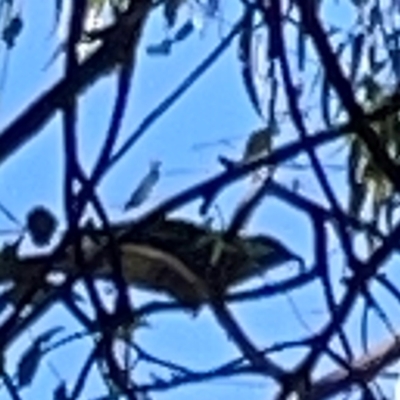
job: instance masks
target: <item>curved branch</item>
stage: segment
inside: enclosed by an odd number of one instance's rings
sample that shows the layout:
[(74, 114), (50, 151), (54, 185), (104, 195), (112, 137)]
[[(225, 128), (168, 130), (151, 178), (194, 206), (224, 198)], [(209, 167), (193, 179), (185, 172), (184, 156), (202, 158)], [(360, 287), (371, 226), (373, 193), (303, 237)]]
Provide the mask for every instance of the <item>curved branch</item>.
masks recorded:
[(400, 347), (399, 334), (393, 339), (376, 346), (370, 353), (362, 356), (354, 361), (351, 365), (351, 376), (347, 370), (337, 370), (327, 374), (312, 384), (311, 389), (306, 400), (317, 400), (327, 399), (347, 390), (356, 382), (356, 379), (366, 381), (370, 381), (378, 375), (382, 369), (397, 361), (400, 357)]

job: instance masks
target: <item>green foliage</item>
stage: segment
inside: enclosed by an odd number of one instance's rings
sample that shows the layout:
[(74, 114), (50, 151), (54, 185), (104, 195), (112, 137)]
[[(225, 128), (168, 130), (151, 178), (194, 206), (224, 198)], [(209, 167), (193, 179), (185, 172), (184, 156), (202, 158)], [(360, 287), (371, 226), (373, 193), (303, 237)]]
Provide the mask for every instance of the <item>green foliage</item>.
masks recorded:
[[(377, 2), (352, 1), (356, 15), (356, 21), (347, 33), (334, 26), (328, 28), (326, 33), (331, 41), (334, 53), (351, 85), (365, 112), (370, 113), (387, 105), (393, 90), (400, 80), (400, 32), (395, 21), (397, 13), (394, 5), (389, 2), (384, 5)], [(398, 203), (394, 189), (382, 170), (373, 160), (364, 142), (356, 132), (346, 140), (347, 156), (347, 181), (349, 192), (347, 207), (349, 214), (357, 218), (365, 216), (371, 220), (376, 228), (390, 230), (395, 219)], [(395, 164), (399, 164), (400, 148), (399, 130), (400, 126), (399, 112), (394, 112), (371, 124), (383, 146)], [(335, 129), (339, 117), (343, 117), (343, 106), (340, 102), (325, 69), (320, 76), (320, 99), (319, 108), (323, 122), (328, 127)], [(307, 41), (307, 37), (300, 26), (297, 30), (297, 49), (296, 54), (298, 67), (302, 72), (305, 67), (305, 61), (309, 55)], [(371, 247), (374, 240), (369, 236)]]
[[(350, 140), (350, 149), (348, 157), (348, 171), (349, 198), (348, 209), (351, 215), (356, 217), (360, 217), (363, 210), (367, 208), (369, 199), (371, 206), (369, 212), (376, 227), (380, 226), (383, 219), (386, 220), (386, 228), (389, 229), (392, 225), (396, 207), (392, 200), (396, 195), (393, 186), (381, 169), (371, 157), (362, 141), (354, 134)], [(388, 115), (376, 122), (372, 123), (373, 127), (385, 149), (396, 163), (400, 163), (400, 117), (398, 113)], [(386, 94), (384, 89), (380, 85), (378, 81), (371, 76), (365, 76), (362, 84), (365, 91), (365, 105), (366, 111), (377, 109), (385, 105), (386, 99)], [(370, 236), (368, 239), (373, 249), (375, 243)]]

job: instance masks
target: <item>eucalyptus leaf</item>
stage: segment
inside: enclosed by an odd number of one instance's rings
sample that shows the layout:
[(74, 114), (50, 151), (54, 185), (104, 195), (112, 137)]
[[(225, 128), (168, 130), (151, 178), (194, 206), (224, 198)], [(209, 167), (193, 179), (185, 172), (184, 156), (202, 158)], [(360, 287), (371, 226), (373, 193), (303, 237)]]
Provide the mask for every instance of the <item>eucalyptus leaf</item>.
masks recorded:
[(362, 85), (366, 92), (366, 100), (374, 105), (376, 101), (380, 96), (381, 94), (381, 88), (380, 86), (372, 75), (368, 74), (367, 74), (363, 77), (362, 84)]
[(306, 44), (307, 36), (305, 31), (301, 24), (300, 24), (297, 30), (297, 64), (300, 71), (304, 71), (305, 66), (306, 54)]
[(142, 179), (131, 195), (129, 199), (125, 204), (124, 209), (126, 211), (132, 208), (138, 207), (149, 197), (151, 192), (158, 181), (160, 177), (160, 170), (161, 162), (155, 161), (150, 164), (150, 168), (148, 172)]
[[(371, 67), (377, 63), (377, 50), (375, 45), (373, 44), (372, 44), (368, 47), (367, 58), (368, 62)], [(372, 67), (371, 70), (372, 72)]]
[(175, 24), (177, 19), (179, 7), (183, 4), (185, 0), (169, 0), (164, 2), (164, 6), (163, 11), (165, 19), (169, 28), (172, 28)]
[[(332, 99), (331, 84), (328, 78), (325, 73), (323, 73), (321, 89), (320, 105), (322, 117), (325, 124), (329, 127), (333, 125), (332, 122), (331, 112), (332, 104)], [(337, 58), (340, 59), (341, 56), (346, 47), (346, 42), (342, 40), (338, 45), (335, 53)], [(336, 112), (339, 113), (339, 110)]]
[(365, 184), (356, 182), (349, 190), (349, 194), (348, 209), (349, 215), (355, 217), (359, 219), (362, 208), (365, 203), (367, 193), (367, 189)]
[(15, 217), (13, 213), (9, 211), (7, 207), (0, 203), (0, 212), (4, 214), (7, 219), (8, 219), (17, 226), (20, 227), (21, 225), (20, 221)]
[(207, 0), (206, 5), (207, 14), (210, 16), (216, 16), (220, 8), (220, 0)]
[(393, 230), (394, 225), (394, 221), (395, 211), (397, 210), (397, 206), (395, 201), (394, 201), (393, 197), (389, 197), (385, 203), (384, 212), (384, 216), (387, 230), (390, 232)]
[(63, 8), (64, 0), (55, 0), (55, 18), (54, 16), (55, 23), (55, 27), (57, 27), (58, 26), (60, 21)]
[(252, 69), (252, 63), (251, 59), (252, 55), (253, 26), (254, 21), (254, 17), (253, 13), (248, 12), (243, 21), (243, 27), (240, 34), (238, 43), (239, 47), (238, 52), (239, 60), (241, 64), (241, 74), (247, 94), (252, 105), (257, 114), (262, 117), (262, 110), (259, 103), (258, 95), (254, 80)]
[(388, 51), (388, 52), (391, 62), (392, 69), (396, 77), (397, 82), (399, 82), (400, 80), (400, 49), (398, 48), (394, 49), (392, 49)]
[(18, 387), (22, 388), (31, 384), (34, 377), (39, 367), (40, 362), (42, 357), (42, 351), (40, 343), (35, 342), (23, 355), (18, 365), (17, 373), (17, 377)]
[(57, 326), (46, 331), (40, 335), (35, 339), (31, 345), (23, 354), (17, 366), (17, 376), (18, 386), (22, 388), (31, 384), (34, 377), (38, 369), (43, 355), (45, 343), (46, 345), (53, 337), (63, 329), (61, 326)]
[(371, 33), (380, 25), (383, 23), (383, 19), (381, 11), (379, 4), (375, 3), (372, 7), (369, 14), (368, 28), (368, 32)]
[(358, 218), (359, 216), (365, 201), (367, 192), (365, 182), (359, 182), (357, 175), (362, 159), (361, 144), (357, 138), (353, 138), (350, 147), (347, 166), (347, 183), (349, 187), (348, 211), (351, 216)]
[(176, 42), (182, 41), (188, 38), (188, 37), (194, 30), (194, 26), (192, 21), (190, 20), (188, 20), (176, 31), (173, 37), (173, 41)]
[(9, 20), (7, 24), (4, 28), (2, 34), (2, 39), (3, 41), (9, 49), (13, 48), (15, 45), (16, 40), (20, 34), (23, 28), (23, 21), (20, 15), (16, 15)]
[(64, 330), (64, 327), (62, 326), (56, 326), (54, 327), (49, 329), (38, 336), (35, 340), (35, 342), (37, 342), (43, 345), (47, 344), (54, 336)]
[(324, 122), (328, 127), (332, 126), (331, 115), (331, 109), (330, 111), (331, 105), (331, 99), (330, 84), (328, 79), (325, 74), (322, 82), (321, 89), (320, 105), (321, 109), (322, 117)]
[(362, 54), (365, 41), (365, 37), (364, 33), (359, 33), (352, 37), (351, 44), (351, 53), (350, 72), (350, 76), (351, 82), (356, 82), (357, 75), (361, 62), (362, 58)]
[(148, 54), (154, 56), (166, 56), (170, 54), (171, 52), (172, 42), (170, 39), (166, 39), (161, 42), (157, 44), (149, 45), (146, 48), (147, 55)]

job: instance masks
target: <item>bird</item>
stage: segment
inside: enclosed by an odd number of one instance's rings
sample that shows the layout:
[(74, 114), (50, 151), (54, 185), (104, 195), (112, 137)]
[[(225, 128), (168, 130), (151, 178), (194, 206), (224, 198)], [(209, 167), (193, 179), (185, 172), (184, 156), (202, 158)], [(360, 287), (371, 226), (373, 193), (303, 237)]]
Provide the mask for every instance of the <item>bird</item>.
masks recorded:
[(242, 157), (242, 162), (248, 162), (268, 154), (271, 149), (271, 138), (272, 136), (270, 130), (267, 128), (261, 128), (263, 129), (258, 129), (252, 132), (247, 141), (245, 145), (244, 151)]
[[(255, 130), (248, 138), (242, 156), (241, 162), (244, 163), (251, 162), (259, 158), (267, 155), (271, 152), (272, 140), (272, 135), (271, 131), (268, 127)], [(257, 182), (262, 181), (269, 176), (270, 172), (270, 168), (262, 169), (265, 171), (255, 171), (253, 175), (253, 182)]]
[(127, 211), (133, 208), (140, 206), (149, 196), (154, 187), (158, 181), (160, 177), (160, 172), (161, 162), (157, 160), (155, 161), (151, 161), (150, 166), (148, 173), (144, 176), (138, 185), (133, 192), (129, 199), (124, 206), (124, 211)]

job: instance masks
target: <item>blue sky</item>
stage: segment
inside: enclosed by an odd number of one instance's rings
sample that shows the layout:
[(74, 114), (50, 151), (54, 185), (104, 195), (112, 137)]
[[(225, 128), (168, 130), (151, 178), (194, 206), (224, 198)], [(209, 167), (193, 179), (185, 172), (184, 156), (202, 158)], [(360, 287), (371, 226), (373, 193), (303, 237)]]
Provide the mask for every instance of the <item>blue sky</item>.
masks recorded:
[[(247, 135), (262, 124), (253, 111), (245, 94), (236, 59), (237, 49), (235, 43), (184, 97), (150, 128), (143, 138), (108, 175), (100, 187), (101, 196), (112, 217), (119, 220), (137, 215), (191, 184), (211, 176), (221, 170), (216, 159), (219, 154), (239, 156)], [(0, 202), (21, 219), (36, 204), (47, 205), (62, 222), (62, 149), (60, 121), (57, 116), (37, 138), (3, 165), (0, 171)], [(26, 2), (21, 2), (25, 26), (16, 49), (10, 56), (6, 85), (0, 92), (0, 127), (4, 126), (20, 112), (24, 105), (60, 76), (60, 64), (55, 64), (47, 70), (42, 70), (57, 48), (56, 36), (52, 35), (54, 6), (51, 2)], [(120, 142), (137, 127), (142, 119), (179, 84), (182, 80), (211, 50), (219, 37), (218, 27), (211, 22), (206, 30), (173, 47), (172, 55), (168, 57), (150, 57), (145, 52), (145, 46), (162, 38), (163, 28), (162, 20), (156, 14), (148, 27), (142, 43), (129, 107)], [(137, 337), (140, 345), (154, 354), (195, 369), (210, 368), (233, 357), (238, 352), (205, 309), (196, 319), (180, 314), (160, 315), (150, 321), (151, 327), (137, 331)], [(257, 345), (261, 347), (283, 340), (306, 335), (305, 329), (294, 315), (289, 301), (284, 295), (276, 299), (233, 307), (236, 316)], [(110, 101), (114, 92), (111, 79), (104, 79), (83, 96), (79, 123), (80, 133), (80, 155), (87, 172), (91, 168), (100, 148), (112, 105)], [(250, 223), (249, 230), (274, 235), (288, 243), (289, 247), (307, 258), (312, 248), (311, 228), (301, 214), (272, 199), (257, 212)], [(225, 398), (259, 400), (269, 398), (268, 384), (260, 379), (241, 378), (192, 386), (157, 395), (156, 398), (172, 400), (190, 396), (191, 400), (206, 398), (221, 399)], [(73, 380), (78, 367), (84, 359), (85, 343), (56, 351), (47, 358), (42, 371), (32, 388), (26, 390), (27, 398), (43, 398), (43, 387), (55, 386), (59, 382), (54, 370), (67, 379)], [(149, 161), (158, 158), (163, 163), (161, 180), (150, 200), (141, 208), (126, 214), (122, 213), (122, 207), (135, 185), (148, 170)], [(295, 293), (295, 302), (311, 326), (320, 326), (324, 319), (320, 288)], [(77, 328), (61, 309), (51, 313), (10, 351), (11, 363), (35, 335), (51, 324), (67, 324), (69, 333)], [(218, 200), (226, 220), (249, 187), (248, 182), (241, 182), (224, 192)], [(301, 188), (312, 198), (321, 196), (309, 172), (301, 175)], [(339, 6), (331, 5), (329, 15), (333, 21), (339, 17), (344, 24), (347, 17), (346, 11), (339, 12)], [(180, 215), (197, 219), (198, 203), (179, 210)], [(83, 398), (98, 394), (98, 381), (92, 378)], [(225, 19), (235, 21), (239, 10), (232, 6), (224, 7)], [(290, 185), (295, 172), (285, 168), (280, 174), (282, 181)], [(329, 179), (345, 191), (342, 175), (332, 173)], [(0, 229), (16, 228), (0, 214)], [(292, 353), (283, 358), (288, 363), (296, 360), (296, 354)], [(340, 256), (333, 256), (333, 261), (342, 269)], [(377, 338), (384, 333), (377, 323), (375, 329)], [(230, 146), (217, 143), (221, 139), (228, 139)], [(290, 131), (285, 131), (282, 140), (294, 134)], [(355, 329), (356, 319), (347, 329)], [(33, 250), (28, 242), (24, 249)], [(332, 154), (332, 146), (325, 154)]]

